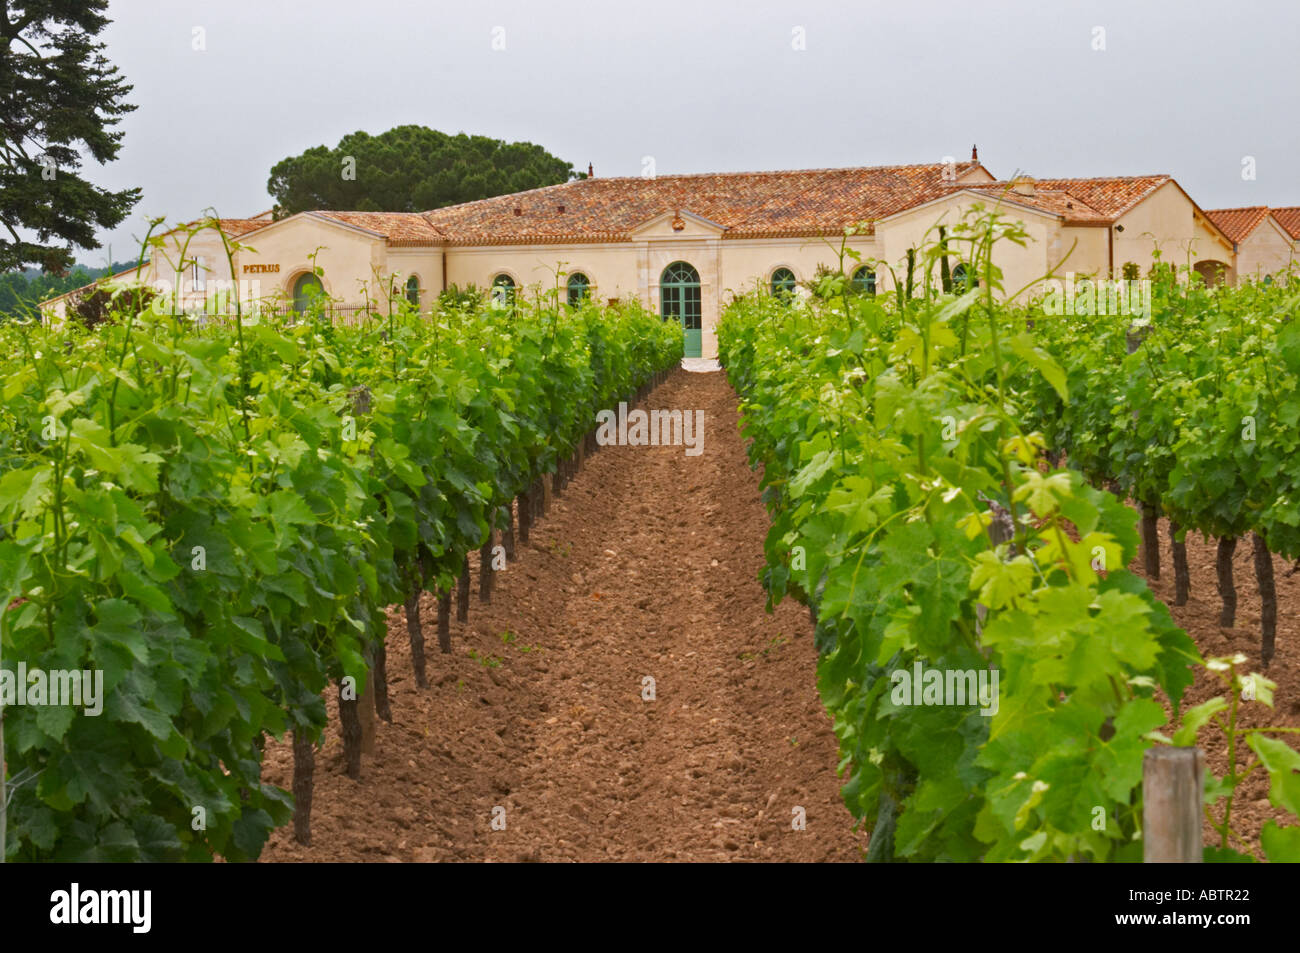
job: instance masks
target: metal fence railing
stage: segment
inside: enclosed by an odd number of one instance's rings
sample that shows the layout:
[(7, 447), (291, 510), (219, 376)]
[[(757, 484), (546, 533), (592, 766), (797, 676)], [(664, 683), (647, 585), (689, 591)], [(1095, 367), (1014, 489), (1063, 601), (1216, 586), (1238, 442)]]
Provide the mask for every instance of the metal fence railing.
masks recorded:
[[(309, 312), (312, 321), (324, 320), (336, 326), (363, 324), (367, 319), (382, 320), (384, 313), (378, 306), (361, 304), (357, 305), (331, 305)], [(197, 324), (202, 325), (231, 319), (236, 315), (233, 302), (222, 301), (192, 304), (174, 313), (189, 315)], [(269, 319), (294, 321), (304, 314), (292, 306), (279, 303), (268, 305), (256, 302), (241, 302), (240, 312), (247, 318), (256, 315)]]

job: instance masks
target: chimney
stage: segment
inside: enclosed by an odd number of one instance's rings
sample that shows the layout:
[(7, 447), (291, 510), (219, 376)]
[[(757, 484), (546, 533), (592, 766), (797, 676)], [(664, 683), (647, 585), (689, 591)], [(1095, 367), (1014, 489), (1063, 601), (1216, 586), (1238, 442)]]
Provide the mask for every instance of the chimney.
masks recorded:
[(978, 159), (977, 145), (972, 145), (971, 161), (976, 164), (979, 160)]
[(588, 178), (594, 178), (594, 171), (593, 164), (589, 162), (588, 173)]
[(1022, 175), (1016, 175), (1011, 182), (1011, 190), (1017, 194), (1025, 196), (1034, 196), (1036, 192), (1036, 183), (1033, 177)]

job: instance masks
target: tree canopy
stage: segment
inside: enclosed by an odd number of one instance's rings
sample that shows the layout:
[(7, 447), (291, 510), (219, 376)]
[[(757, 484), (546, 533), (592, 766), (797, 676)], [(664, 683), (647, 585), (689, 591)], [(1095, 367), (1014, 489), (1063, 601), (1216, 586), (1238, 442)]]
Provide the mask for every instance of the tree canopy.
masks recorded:
[(104, 164), (118, 155), (122, 133), (113, 129), (133, 107), (123, 99), (131, 89), (103, 54), (104, 44), (95, 40), (107, 24), (107, 0), (0, 0), (0, 272), (32, 263), (59, 274), (72, 264), (72, 246), (97, 249), (96, 230), (116, 227), (140, 198), (139, 188), (114, 192), (99, 188), (78, 174), (85, 156)]
[(0, 319), (11, 316), (25, 316), (31, 314), (42, 301), (87, 285), (105, 276), (118, 273), (134, 267), (138, 262), (133, 261), (117, 262), (105, 267), (90, 267), (79, 264), (62, 274), (57, 275), (43, 272), (36, 268), (0, 273)]
[(582, 177), (571, 165), (532, 143), (511, 143), (478, 135), (450, 135), (421, 126), (404, 125), (375, 136), (360, 131), (346, 136), (332, 149), (321, 145), (279, 162), (272, 169), (267, 189), (276, 201), (276, 218), (303, 211), (314, 210), (415, 212), (556, 184)]

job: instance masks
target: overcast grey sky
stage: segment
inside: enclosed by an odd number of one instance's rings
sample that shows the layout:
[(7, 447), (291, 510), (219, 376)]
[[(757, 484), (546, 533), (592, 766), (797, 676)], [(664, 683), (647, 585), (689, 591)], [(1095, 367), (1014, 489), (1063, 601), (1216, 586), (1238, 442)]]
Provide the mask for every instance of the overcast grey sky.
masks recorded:
[[(1172, 173), (1202, 207), (1300, 204), (1300, 75), (1295, 56), (1300, 6), (1295, 0), (955, 0), (868, 2), (665, 0), (608, 3), (541, 0), (454, 3), (400, 0), (112, 0), (106, 52), (134, 86), (120, 159), (90, 177), (108, 187), (143, 186), (144, 197), (128, 222), (104, 238), (118, 261), (128, 257), (148, 215), (183, 220), (212, 205), (224, 216), (251, 215), (272, 205), (265, 185), (274, 162), (359, 129), (374, 133), (406, 123), (537, 143), (576, 166), (606, 176), (640, 174), (643, 156), (653, 156), (658, 174), (908, 163), (967, 157), (974, 142), (989, 169), (1003, 178), (1018, 170), (1037, 176)], [(1255, 157), (1256, 179), (1242, 180), (1245, 156)], [(77, 257), (101, 265), (107, 248)], [(207, 49), (193, 49), (198, 28)]]

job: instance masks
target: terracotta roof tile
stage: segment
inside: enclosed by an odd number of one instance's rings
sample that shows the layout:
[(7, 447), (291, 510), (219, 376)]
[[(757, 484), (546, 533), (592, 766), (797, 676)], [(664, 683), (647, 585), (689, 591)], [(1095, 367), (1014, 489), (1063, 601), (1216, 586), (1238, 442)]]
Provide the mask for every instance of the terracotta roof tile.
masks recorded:
[(1091, 206), (1081, 198), (1070, 192), (1058, 189), (1044, 188), (1041, 182), (1035, 182), (1033, 194), (1025, 194), (1015, 191), (1010, 182), (978, 184), (960, 187), (986, 194), (996, 201), (1017, 204), (1037, 209), (1062, 218), (1064, 224), (1100, 225), (1109, 223), (1113, 219)]
[(270, 223), (253, 219), (219, 219), (220, 230), (229, 237), (237, 238)]
[[(255, 216), (244, 218), (221, 218), (217, 220), (221, 231), (231, 238), (236, 238), (272, 223), (272, 214), (269, 210)], [(173, 234), (182, 230), (195, 228), (209, 219), (195, 219), (173, 229), (164, 234)]]
[(1295, 207), (1284, 207), (1271, 209), (1271, 213), (1280, 226), (1295, 240), (1300, 240), (1300, 206)]
[[(370, 231), (394, 245), (484, 245), (574, 242), (628, 241), (636, 228), (666, 212), (689, 212), (720, 225), (724, 238), (794, 237), (839, 234), (845, 226), (880, 219), (942, 196), (956, 189), (969, 189), (1060, 216), (1066, 224), (1099, 225), (1111, 223), (1172, 178), (1167, 175), (1036, 180), (1033, 196), (1010, 191), (1010, 182), (956, 183), (944, 178), (944, 166), (936, 163), (904, 166), (602, 178), (590, 178), (420, 213), (308, 212)], [(977, 166), (973, 162), (957, 164), (959, 176)]]
[(1162, 185), (1173, 179), (1167, 174), (1141, 176), (1044, 179), (1033, 179), (1033, 195), (1015, 192), (1012, 181), (1004, 181), (968, 184), (949, 184), (948, 189), (971, 189), (1060, 216), (1066, 225), (1104, 225), (1115, 221)]
[[(492, 244), (575, 241), (627, 241), (635, 228), (668, 211), (687, 211), (719, 224), (726, 238), (837, 234), (847, 225), (880, 218), (941, 193), (944, 165), (936, 164), (906, 166), (636, 177), (592, 178), (426, 212), (422, 216), (452, 244)], [(958, 175), (970, 169), (973, 163), (957, 164)]]
[(1112, 221), (1120, 217), (1161, 186), (1173, 179), (1167, 174), (1137, 176), (1046, 179), (1036, 180), (1037, 188), (1066, 192), (1080, 199), (1099, 214)]
[(440, 244), (444, 239), (442, 233), (418, 213), (358, 212), (318, 211), (310, 214), (330, 219), (375, 233), (387, 239), (388, 245), (401, 246), (427, 245)]
[(1242, 241), (1269, 215), (1269, 209), (1265, 206), (1207, 210), (1205, 214), (1229, 239), (1235, 243)]

